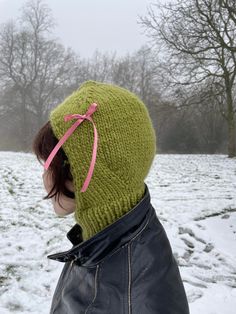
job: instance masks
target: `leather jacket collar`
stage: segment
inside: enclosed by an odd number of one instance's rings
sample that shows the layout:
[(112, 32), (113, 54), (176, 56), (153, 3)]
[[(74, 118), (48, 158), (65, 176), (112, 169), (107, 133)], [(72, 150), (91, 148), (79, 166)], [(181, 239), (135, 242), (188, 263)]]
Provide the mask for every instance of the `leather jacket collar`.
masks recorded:
[(47, 256), (47, 258), (62, 262), (74, 261), (79, 265), (89, 266), (93, 266), (100, 262), (105, 257), (111, 254), (133, 238), (146, 224), (150, 216), (154, 210), (150, 202), (150, 193), (147, 185), (145, 183), (145, 192), (143, 198), (128, 212), (113, 223), (109, 225), (89, 239), (85, 241), (82, 240), (81, 229), (80, 225), (76, 224), (71, 228), (67, 234), (67, 237), (73, 245), (73, 246), (70, 250), (53, 254)]

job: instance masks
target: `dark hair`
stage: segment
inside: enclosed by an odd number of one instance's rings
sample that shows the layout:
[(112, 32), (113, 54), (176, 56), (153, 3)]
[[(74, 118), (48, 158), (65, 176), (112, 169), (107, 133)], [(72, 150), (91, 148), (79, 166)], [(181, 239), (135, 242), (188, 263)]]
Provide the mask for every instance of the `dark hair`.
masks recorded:
[[(66, 180), (74, 180), (70, 171), (70, 165), (67, 157), (62, 147), (60, 147), (53, 159), (47, 171), (51, 171), (52, 179), (54, 184), (51, 190), (43, 199), (49, 199), (55, 196), (55, 198), (58, 197), (58, 201), (61, 193), (71, 198), (75, 198), (74, 193), (68, 190), (65, 185)], [(53, 132), (51, 125), (49, 121), (43, 125), (43, 126), (38, 132), (35, 137), (32, 144), (32, 148), (33, 152), (36, 156), (39, 162), (43, 165), (42, 161), (45, 162), (53, 149), (58, 142), (58, 141)]]

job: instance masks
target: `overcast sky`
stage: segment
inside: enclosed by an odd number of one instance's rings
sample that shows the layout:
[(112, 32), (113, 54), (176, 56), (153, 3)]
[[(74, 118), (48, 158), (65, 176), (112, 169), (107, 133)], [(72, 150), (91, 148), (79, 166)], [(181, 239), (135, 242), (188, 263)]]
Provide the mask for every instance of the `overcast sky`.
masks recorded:
[[(137, 23), (138, 15), (145, 15), (147, 11), (147, 6), (156, 1), (152, 0), (64, 0), (44, 0), (53, 11), (53, 16), (58, 24), (55, 29), (55, 35), (60, 38), (62, 43), (66, 46), (70, 46), (83, 57), (90, 57), (97, 47), (101, 52), (110, 51), (108, 52), (116, 51), (119, 56), (123, 55), (128, 52), (132, 52), (140, 48), (141, 45), (147, 42), (147, 37), (143, 34), (144, 30)], [(0, 0), (0, 23), (5, 22), (10, 18), (14, 18), (20, 14), (19, 9), (26, 1), (24, 0)]]

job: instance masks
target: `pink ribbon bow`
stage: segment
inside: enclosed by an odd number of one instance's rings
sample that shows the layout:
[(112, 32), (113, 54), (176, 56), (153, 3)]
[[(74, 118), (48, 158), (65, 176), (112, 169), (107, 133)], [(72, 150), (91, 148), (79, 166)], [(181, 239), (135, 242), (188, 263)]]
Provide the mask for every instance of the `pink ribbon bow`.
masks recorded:
[(92, 103), (89, 107), (86, 113), (87, 114), (82, 115), (78, 114), (68, 114), (64, 116), (64, 121), (68, 121), (72, 119), (78, 119), (66, 132), (54, 148), (48, 157), (44, 165), (44, 169), (46, 169), (47, 170), (52, 160), (56, 154), (59, 149), (68, 138), (81, 123), (86, 119), (92, 122), (94, 127), (94, 140), (92, 157), (89, 170), (86, 178), (82, 187), (81, 192), (85, 192), (88, 186), (92, 176), (95, 164), (96, 159), (97, 147), (98, 136), (96, 127), (91, 117), (89, 116), (91, 115), (97, 110), (97, 106), (99, 106), (95, 103)]

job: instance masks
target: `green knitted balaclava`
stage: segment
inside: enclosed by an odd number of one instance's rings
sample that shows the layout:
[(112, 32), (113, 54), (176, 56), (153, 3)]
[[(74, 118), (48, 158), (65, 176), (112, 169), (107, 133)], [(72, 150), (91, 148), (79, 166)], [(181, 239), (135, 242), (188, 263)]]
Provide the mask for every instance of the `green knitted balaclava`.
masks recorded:
[(91, 116), (97, 128), (98, 138), (96, 162), (91, 180), (85, 193), (80, 191), (89, 169), (93, 149), (94, 133), (93, 125), (89, 120), (84, 120), (62, 146), (68, 159), (75, 189), (75, 195), (76, 207), (74, 215), (76, 221), (82, 228), (83, 241), (88, 239), (122, 216), (138, 203), (143, 196), (145, 191), (144, 181), (149, 171), (156, 153), (156, 136), (149, 113), (145, 105), (136, 95), (125, 89), (115, 85), (92, 81), (86, 81), (50, 113), (50, 121), (54, 135), (59, 140), (75, 121), (64, 121), (64, 116), (68, 114), (85, 114), (90, 104), (97, 103), (97, 109)]

